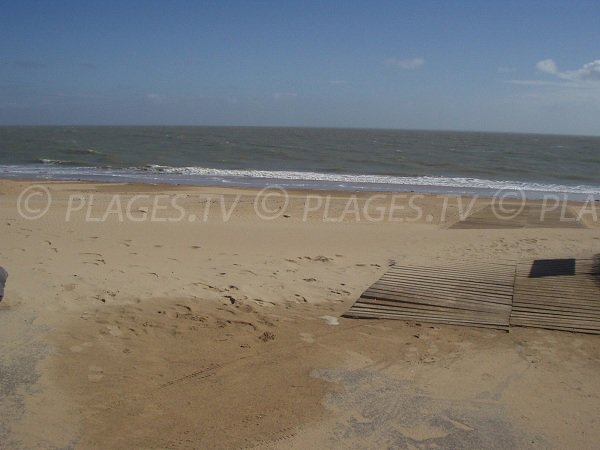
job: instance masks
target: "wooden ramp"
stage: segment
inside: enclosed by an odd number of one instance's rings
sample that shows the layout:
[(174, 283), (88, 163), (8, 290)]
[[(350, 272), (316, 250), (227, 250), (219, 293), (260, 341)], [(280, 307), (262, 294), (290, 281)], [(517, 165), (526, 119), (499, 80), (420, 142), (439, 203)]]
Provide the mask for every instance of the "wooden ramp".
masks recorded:
[(354, 318), (372, 318), (395, 319), (494, 328), (508, 330), (509, 326), (524, 326), (585, 333), (600, 334), (600, 254), (593, 258), (538, 260), (518, 263), (452, 262), (445, 264), (422, 266), (410, 265), (394, 266), (380, 279), (365, 291), (344, 316)]
[(543, 208), (541, 204), (523, 205), (515, 204), (513, 205), (488, 205), (481, 209), (474, 212), (463, 220), (456, 222), (449, 227), (451, 229), (508, 229), (531, 228), (587, 228), (569, 208), (559, 208), (552, 210), (550, 206)]
[(446, 265), (418, 266), (414, 265), (392, 266), (384, 276), (364, 292), (358, 300), (343, 317), (356, 318), (385, 318), (493, 328), (508, 330), (512, 300), (515, 271), (514, 263), (459, 262)]
[(593, 259), (570, 259), (538, 260), (531, 262), (517, 264), (512, 314), (510, 320), (511, 325), (524, 326), (600, 334), (600, 258)]

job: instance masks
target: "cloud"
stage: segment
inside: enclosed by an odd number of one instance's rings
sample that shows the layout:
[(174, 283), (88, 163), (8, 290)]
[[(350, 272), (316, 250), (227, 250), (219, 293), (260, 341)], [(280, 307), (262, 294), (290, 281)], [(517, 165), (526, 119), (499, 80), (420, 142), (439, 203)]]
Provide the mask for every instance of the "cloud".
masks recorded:
[(410, 59), (400, 59), (392, 57), (388, 58), (384, 61), (385, 66), (394, 67), (404, 70), (416, 70), (424, 65), (425, 61), (422, 57), (418, 57)]
[[(557, 87), (563, 87), (567, 84), (562, 81), (537, 80), (536, 80), (519, 80), (515, 79), (506, 81), (511, 84), (529, 86), (536, 86)], [(578, 87), (574, 85), (573, 87)]]
[(576, 71), (579, 78), (586, 80), (600, 81), (600, 60), (596, 60), (586, 64), (580, 69)]
[(507, 80), (511, 84), (544, 88), (548, 91), (552, 89), (565, 91), (587, 91), (594, 94), (600, 92), (600, 60), (596, 60), (584, 65), (580, 69), (561, 71), (555, 61), (551, 59), (545, 59), (536, 63), (536, 67), (537, 71), (543, 74), (552, 76), (552, 79), (548, 79), (518, 80), (519, 79)]
[(600, 60), (593, 61), (573, 70), (561, 70), (553, 59), (545, 59), (536, 63), (535, 68), (546, 77), (538, 79), (521, 80), (517, 79), (508, 80), (508, 83), (521, 86), (525, 89), (514, 97), (528, 102), (555, 108), (561, 105), (568, 105), (597, 110), (600, 110)]
[(600, 81), (600, 59), (584, 64), (581, 68), (573, 70), (561, 71), (559, 70), (557, 65), (553, 59), (546, 59), (538, 62), (536, 65), (537, 70), (543, 73), (552, 75), (562, 80), (577, 82), (578, 81), (594, 81), (592, 82)]
[(540, 61), (536, 64), (536, 66), (537, 70), (541, 72), (551, 74), (555, 74), (558, 72), (556, 64), (552, 59), (548, 59)]

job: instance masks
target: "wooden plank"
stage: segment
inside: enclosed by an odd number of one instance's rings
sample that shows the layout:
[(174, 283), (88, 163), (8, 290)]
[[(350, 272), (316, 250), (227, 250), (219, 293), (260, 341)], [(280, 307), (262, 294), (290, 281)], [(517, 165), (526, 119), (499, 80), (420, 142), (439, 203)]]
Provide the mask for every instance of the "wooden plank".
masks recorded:
[(596, 286), (595, 284), (588, 284), (584, 282), (563, 285), (554, 283), (521, 283), (517, 280), (518, 293), (529, 294), (535, 295), (536, 293), (553, 297), (566, 297), (576, 295), (577, 298), (599, 299), (599, 294), (598, 296), (600, 286)]
[(527, 324), (531, 326), (542, 325), (545, 327), (565, 327), (590, 330), (596, 330), (600, 331), (600, 323), (572, 320), (559, 320), (535, 316), (533, 317), (522, 317), (516, 316), (511, 318), (510, 325), (522, 325)]
[(508, 320), (507, 315), (499, 315), (495, 316), (478, 314), (460, 314), (455, 312), (449, 311), (422, 310), (420, 309), (401, 309), (391, 306), (375, 304), (364, 305), (360, 304), (352, 308), (353, 311), (358, 310), (367, 309), (375, 311), (376, 310), (390, 313), (406, 315), (417, 315), (425, 317), (430, 317), (445, 318), (455, 320), (464, 320), (480, 322), (481, 321), (506, 325), (508, 325)]
[[(518, 264), (516, 269), (515, 288), (510, 324), (517, 326), (525, 326), (600, 334), (600, 284), (596, 275), (598, 268), (598, 260), (593, 258), (571, 260), (565, 259), (532, 261), (526, 264)], [(541, 276), (530, 277), (533, 265)], [(569, 272), (564, 274), (560, 272)]]
[(515, 281), (520, 283), (525, 286), (561, 286), (581, 286), (581, 285), (593, 287), (598, 287), (600, 284), (596, 279), (598, 277), (587, 274), (575, 274), (577, 275), (565, 276), (555, 276), (533, 277), (521, 277), (517, 276)]
[[(485, 295), (467, 292), (462, 292), (455, 290), (445, 290), (433, 287), (419, 286), (401, 286), (401, 295), (409, 295), (427, 298), (436, 298), (452, 300), (462, 299), (469, 301), (498, 304), (506, 304), (510, 305), (512, 302), (512, 297), (507, 295)], [(379, 281), (365, 291), (362, 297), (375, 297), (380, 293), (399, 293), (399, 286), (396, 284), (388, 285)]]
[(542, 322), (561, 324), (576, 324), (580, 325), (585, 324), (591, 324), (595, 327), (600, 327), (600, 320), (588, 320), (588, 318), (580, 316), (571, 317), (571, 316), (544, 314), (545, 313), (527, 312), (526, 313), (517, 310), (512, 312), (510, 318), (510, 323), (526, 320), (536, 320)]
[(505, 304), (512, 304), (511, 295), (478, 294), (471, 292), (466, 292), (455, 289), (442, 289), (435, 286), (419, 285), (398, 286), (397, 284), (388, 284), (384, 281), (379, 281), (366, 290), (364, 295), (369, 296), (376, 295), (380, 292), (401, 292), (402, 294), (428, 297), (443, 298), (453, 300), (460, 299), (464, 299), (469, 301)]
[(485, 287), (486, 289), (498, 292), (509, 290), (511, 290), (512, 285), (500, 284), (495, 284), (489, 283), (484, 280), (469, 280), (458, 277), (452, 278), (444, 274), (437, 275), (433, 274), (422, 275), (418, 274), (409, 275), (411, 274), (404, 275), (390, 274), (386, 273), (381, 278), (382, 280), (386, 280), (392, 283), (401, 284), (414, 284), (441, 285), (455, 286), (457, 285), (466, 288), (477, 286)]
[(402, 268), (396, 269), (392, 268), (386, 273), (390, 274), (401, 275), (412, 274), (431, 275), (429, 274), (451, 276), (455, 279), (476, 279), (489, 280), (496, 283), (500, 280), (504, 282), (509, 282), (514, 278), (515, 274), (514, 268), (511, 272), (496, 272), (492, 271), (488, 272), (474, 268), (470, 271), (467, 269), (444, 269), (432, 267), (430, 268)]
[(442, 287), (438, 285), (416, 284), (405, 284), (391, 283), (386, 280), (379, 280), (367, 290), (382, 291), (388, 291), (412, 293), (424, 293), (447, 298), (456, 298), (458, 297), (478, 301), (487, 301), (501, 303), (511, 303), (512, 296), (507, 293), (479, 292), (468, 290), (462, 290), (456, 287)]
[(564, 308), (558, 309), (550, 309), (546, 307), (528, 307), (526, 308), (513, 306), (512, 313), (515, 316), (524, 316), (529, 315), (533, 316), (542, 315), (561, 318), (562, 317), (567, 318), (581, 318), (592, 321), (600, 321), (600, 314), (592, 314), (581, 311), (573, 310), (569, 310)]
[(599, 289), (600, 285), (587, 279), (582, 276), (573, 276), (563, 282), (557, 279), (549, 279), (557, 277), (549, 277), (546, 280), (538, 278), (530, 279), (515, 279), (515, 285), (519, 290), (535, 292), (541, 290), (545, 291), (549, 293), (554, 292), (558, 294), (563, 292), (568, 293), (572, 292), (591, 293), (600, 293)]
[(472, 266), (454, 265), (445, 267), (436, 265), (421, 266), (405, 265), (407, 266), (394, 265), (389, 268), (389, 272), (393, 273), (399, 271), (417, 273), (422, 271), (433, 272), (448, 272), (458, 274), (467, 275), (471, 274), (477, 276), (481, 275), (493, 276), (497, 275), (514, 276), (515, 270), (515, 266), (509, 266), (502, 264), (486, 263), (477, 263)]
[(512, 286), (508, 286), (499, 284), (492, 284), (480, 281), (472, 280), (453, 280), (449, 278), (409, 276), (400, 277), (393, 275), (385, 275), (379, 280), (398, 285), (418, 285), (420, 284), (430, 286), (443, 286), (447, 288), (458, 288), (462, 290), (476, 292), (495, 294), (501, 293), (510, 295), (513, 291)]
[(568, 314), (562, 311), (555, 311), (545, 310), (541, 311), (531, 310), (515, 309), (513, 308), (512, 312), (512, 316), (517, 317), (525, 316), (530, 317), (540, 317), (546, 319), (553, 319), (569, 321), (569, 320), (578, 321), (580, 320), (594, 322), (599, 321), (597, 318), (589, 315), (573, 313), (572, 314)]
[(399, 279), (408, 278), (412, 278), (421, 279), (429, 281), (434, 280), (447, 280), (452, 282), (465, 283), (479, 283), (497, 286), (511, 287), (514, 281), (514, 275), (507, 277), (500, 276), (494, 280), (493, 275), (481, 276), (476, 276), (470, 277), (466, 274), (442, 272), (431, 271), (427, 272), (407, 272), (403, 273), (399, 272), (389, 272), (383, 275), (382, 277)]
[(356, 307), (351, 310), (349, 314), (359, 314), (363, 313), (376, 314), (380, 314), (388, 316), (401, 317), (407, 319), (414, 319), (426, 321), (431, 320), (442, 320), (451, 321), (455, 323), (459, 322), (468, 323), (483, 323), (489, 325), (498, 325), (504, 327), (509, 326), (496, 320), (486, 320), (485, 318), (464, 316), (449, 317), (444, 314), (433, 314), (429, 312), (407, 311), (399, 312), (395, 310), (376, 307), (369, 308), (365, 307)]
[(480, 275), (474, 274), (470, 276), (466, 272), (465, 275), (457, 273), (431, 270), (433, 271), (411, 272), (391, 271), (384, 274), (383, 278), (402, 278), (407, 277), (412, 278), (416, 278), (424, 280), (448, 280), (456, 282), (479, 283), (488, 284), (497, 286), (512, 287), (514, 280), (514, 274), (509, 276), (504, 276), (500, 275), (495, 279), (493, 274), (487, 275)]
[(430, 318), (412, 318), (385, 314), (376, 312), (370, 313), (364, 312), (366, 313), (348, 313), (343, 315), (343, 317), (355, 319), (368, 320), (379, 320), (383, 319), (394, 320), (402, 320), (409, 323), (423, 323), (447, 325), (458, 326), (466, 326), (478, 328), (493, 329), (509, 332), (509, 328), (508, 326), (477, 323), (461, 322), (455, 322), (451, 320)]
[(494, 273), (497, 271), (514, 274), (515, 267), (515, 263), (507, 261), (505, 262), (493, 260), (495, 261), (479, 261), (467, 264), (460, 262), (454, 263), (451, 265), (442, 265), (438, 263), (434, 263), (426, 266), (410, 264), (402, 265), (395, 265), (389, 268), (392, 270), (400, 270), (404, 269), (413, 270), (423, 270), (427, 269), (444, 270), (448, 270), (452, 271), (456, 270), (460, 270), (465, 272), (477, 270), (478, 273), (482, 272), (485, 273)]
[(578, 286), (582, 284), (590, 286), (599, 286), (600, 282), (597, 275), (583, 274), (574, 274), (576, 275), (564, 276), (555, 276), (533, 277), (527, 277), (517, 276), (515, 281), (520, 283), (525, 286), (536, 286), (534, 285), (550, 286), (554, 285), (565, 286), (573, 285)]
[(507, 329), (508, 325), (512, 300), (512, 287), (515, 267), (504, 262), (497, 264), (479, 261), (471, 263), (461, 262), (442, 267), (439, 262), (431, 266), (393, 266), (375, 283), (366, 290), (355, 304), (348, 312), (346, 316), (377, 317), (470, 325)]
[(528, 296), (524, 296), (520, 293), (513, 303), (513, 306), (536, 304), (560, 307), (570, 307), (591, 310), (599, 310), (600, 306), (598, 300), (588, 300), (580, 298), (571, 298), (565, 297), (561, 298), (546, 296), (542, 294), (538, 295), (533, 294)]
[(347, 316), (347, 317), (367, 319), (379, 319), (402, 320), (410, 322), (425, 323), (448, 325), (464, 326), (502, 330), (503, 331), (509, 331), (509, 326), (500, 324), (488, 324), (479, 322), (461, 321), (456, 321), (445, 318), (441, 319), (430, 317), (416, 317), (404, 316), (393, 314), (388, 314), (381, 312), (362, 312)]
[(453, 296), (445, 295), (440, 295), (434, 291), (427, 292), (419, 291), (411, 291), (405, 290), (401, 293), (390, 289), (375, 289), (371, 287), (360, 298), (370, 299), (385, 298), (401, 301), (407, 299), (413, 299), (422, 303), (435, 302), (437, 301), (448, 304), (455, 302), (466, 305), (481, 305), (488, 308), (501, 309), (512, 305), (509, 298), (504, 301), (491, 301), (478, 298), (468, 298), (458, 295)]
[(473, 317), (465, 316), (461, 316), (449, 317), (444, 314), (439, 314), (427, 312), (411, 311), (399, 312), (395, 309), (374, 305), (358, 305), (352, 308), (352, 313), (367, 312), (374, 313), (378, 312), (384, 314), (414, 318), (421, 320), (435, 319), (442, 320), (451, 320), (455, 322), (476, 323), (485, 323), (489, 325), (495, 325), (508, 326), (508, 324), (495, 318), (490, 318), (483, 316), (477, 316)]
[(541, 290), (523, 290), (519, 289), (515, 294), (513, 302), (514, 304), (525, 303), (532, 301), (537, 301), (547, 299), (549, 303), (551, 302), (569, 304), (575, 304), (587, 305), (593, 307), (597, 307), (599, 302), (597, 296), (593, 293), (587, 294), (584, 292), (580, 294), (576, 291), (565, 291), (561, 292)]
[(600, 334), (600, 330), (593, 328), (587, 328), (580, 326), (571, 326), (564, 324), (559, 324), (554, 322), (548, 323), (541, 322), (537, 320), (529, 320), (523, 319), (515, 322), (511, 322), (510, 326), (530, 327), (535, 328), (541, 328), (550, 330), (554, 330), (575, 332), (591, 334)]
[[(505, 329), (510, 325), (525, 326), (592, 333), (600, 333), (600, 278), (597, 274), (599, 263), (598, 258), (531, 261), (526, 263), (462, 262), (442, 265), (437, 260), (434, 265), (422, 266), (394, 266), (364, 292), (347, 313), (347, 317), (374, 317), (476, 326), (482, 326)], [(537, 277), (529, 277), (533, 263), (535, 264)]]
[(392, 269), (383, 275), (400, 277), (403, 276), (413, 276), (441, 278), (447, 278), (458, 281), (474, 281), (487, 282), (491, 284), (512, 285), (515, 275), (515, 271), (508, 273), (497, 272), (499, 273), (489, 272), (487, 273), (482, 270), (474, 269), (470, 272), (465, 269), (464, 271), (445, 269), (430, 268), (416, 269)]
[(575, 275), (573, 276), (567, 276), (561, 277), (555, 276), (532, 278), (516, 277), (518, 278), (514, 281), (524, 287), (533, 287), (531, 288), (546, 287), (560, 288), (567, 287), (580, 287), (595, 288), (600, 287), (600, 283), (596, 282), (594, 278), (588, 275)]
[(564, 310), (568, 311), (572, 310), (590, 314), (600, 314), (599, 308), (597, 306), (576, 304), (563, 302), (548, 302), (543, 298), (535, 300), (531, 298), (528, 302), (522, 301), (513, 304), (513, 309), (527, 309), (536, 308), (554, 310)]
[(510, 294), (485, 292), (478, 293), (474, 291), (467, 290), (463, 291), (454, 287), (443, 288), (435, 285), (431, 286), (424, 284), (413, 284), (403, 285), (395, 283), (390, 283), (385, 280), (379, 280), (364, 293), (379, 292), (399, 292), (400, 289), (402, 293), (420, 295), (427, 297), (435, 297), (453, 299), (464, 299), (468, 301), (497, 303), (504, 304), (512, 304), (512, 297)]
[(463, 311), (486, 312), (493, 314), (497, 313), (502, 314), (507, 311), (510, 311), (510, 307), (506, 306), (502, 308), (492, 308), (481, 305), (473, 304), (469, 305), (458, 302), (435, 301), (435, 299), (431, 299), (431, 301), (424, 303), (419, 299), (408, 299), (404, 298), (400, 300), (383, 296), (376, 298), (368, 298), (363, 300), (362, 296), (359, 302), (371, 304), (384, 304), (393, 306), (400, 309), (411, 308), (416, 308), (444, 310), (450, 312), (454, 310)]
[(412, 264), (394, 265), (389, 269), (399, 269), (403, 268), (414, 269), (432, 268), (447, 269), (461, 268), (466, 270), (473, 268), (486, 271), (493, 270), (497, 268), (509, 272), (513, 272), (515, 267), (515, 261), (511, 260), (493, 259), (495, 260), (479, 260), (466, 263), (462, 261), (456, 261), (449, 264), (440, 263), (439, 261), (433, 261), (429, 264), (425, 266), (424, 265)]

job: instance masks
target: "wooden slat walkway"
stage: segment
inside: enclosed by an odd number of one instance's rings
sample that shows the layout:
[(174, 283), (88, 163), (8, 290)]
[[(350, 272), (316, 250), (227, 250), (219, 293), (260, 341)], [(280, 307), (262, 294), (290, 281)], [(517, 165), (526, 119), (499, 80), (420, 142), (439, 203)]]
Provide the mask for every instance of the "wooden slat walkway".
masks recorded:
[(394, 266), (379, 280), (364, 292), (359, 299), (344, 316), (356, 318), (385, 318), (493, 328), (508, 330), (515, 270), (514, 263), (463, 262), (450, 265), (424, 266), (412, 265)]
[(382, 318), (494, 328), (508, 330), (509, 326), (525, 326), (587, 333), (600, 334), (600, 256), (588, 259), (568, 259), (538, 260), (518, 263), (508, 262), (457, 262), (427, 266), (411, 265), (393, 266), (374, 284), (366, 290), (344, 316), (354, 318)]
[[(524, 205), (520, 210), (520, 205), (516, 204), (513, 206), (505, 205), (506, 210), (503, 212), (499, 206), (495, 207), (491, 205), (486, 206), (481, 209), (474, 212), (463, 220), (457, 222), (448, 227), (451, 229), (502, 229), (535, 228), (586, 228), (585, 224), (581, 221), (577, 220), (577, 216), (568, 208), (560, 208), (550, 211), (550, 205), (544, 210), (541, 205)], [(514, 211), (514, 217), (509, 217), (512, 211)]]
[(512, 314), (510, 320), (510, 325), (554, 329), (596, 334), (600, 334), (600, 268), (597, 259), (564, 260), (539, 260), (532, 262), (517, 264)]

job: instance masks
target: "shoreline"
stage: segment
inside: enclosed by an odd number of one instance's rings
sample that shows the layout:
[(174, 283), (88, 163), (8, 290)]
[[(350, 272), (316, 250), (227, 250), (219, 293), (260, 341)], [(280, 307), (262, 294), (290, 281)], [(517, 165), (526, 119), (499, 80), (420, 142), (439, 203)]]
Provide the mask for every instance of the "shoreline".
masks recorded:
[(515, 198), (521, 197), (528, 200), (541, 200), (561, 197), (563, 201), (586, 202), (593, 201), (600, 202), (600, 192), (589, 193), (558, 191), (531, 190), (516, 188), (485, 188), (481, 187), (463, 188), (439, 185), (392, 185), (372, 183), (359, 183), (349, 186), (340, 186), (333, 183), (315, 183), (309, 186), (302, 182), (292, 183), (288, 180), (260, 178), (245, 183), (239, 180), (230, 182), (221, 180), (210, 182), (203, 180), (193, 181), (188, 177), (184, 179), (154, 179), (145, 181), (142, 177), (121, 177), (117, 179), (101, 177), (77, 177), (53, 178), (29, 176), (0, 176), (0, 181), (7, 181), (37, 183), (70, 183), (122, 185), (130, 185), (169, 186), (175, 186), (179, 188), (232, 189), (255, 191), (272, 187), (279, 187), (291, 192), (357, 194), (373, 195), (378, 194), (421, 194), (429, 196), (452, 196), (475, 197), (485, 199), (491, 199), (506, 193), (514, 193)]

